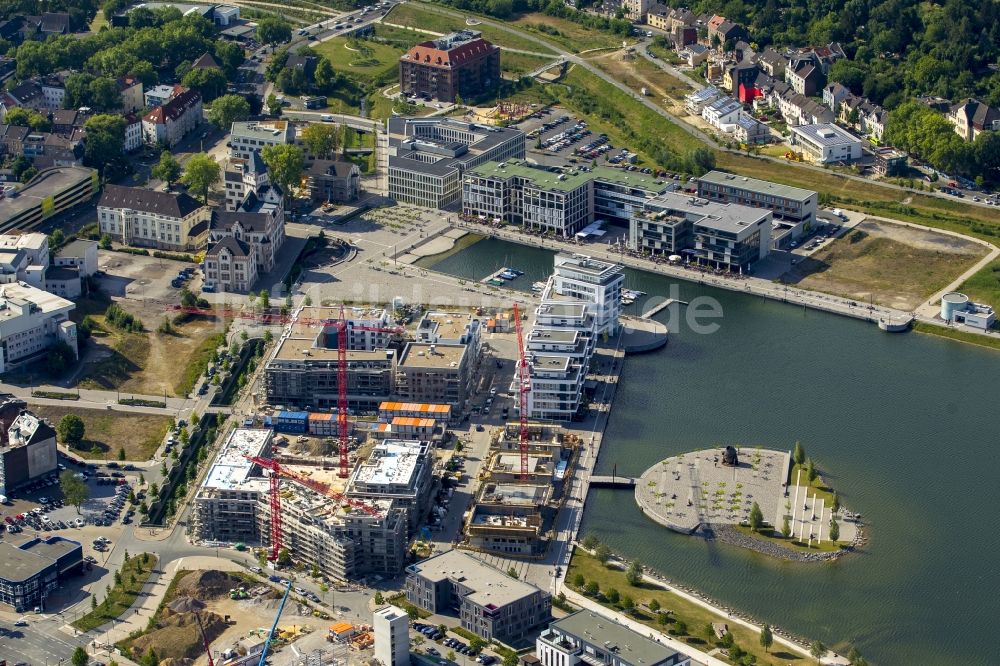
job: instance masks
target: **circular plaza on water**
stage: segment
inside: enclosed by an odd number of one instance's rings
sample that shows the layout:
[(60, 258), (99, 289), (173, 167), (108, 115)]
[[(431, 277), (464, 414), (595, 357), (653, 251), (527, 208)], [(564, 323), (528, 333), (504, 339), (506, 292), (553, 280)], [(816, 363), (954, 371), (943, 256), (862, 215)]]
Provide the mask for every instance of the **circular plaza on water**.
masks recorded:
[[(807, 487), (805, 478), (801, 479), (802, 486), (788, 476), (792, 466), (791, 453), (759, 448), (720, 447), (686, 453), (664, 459), (648, 469), (636, 480), (635, 495), (637, 503), (648, 517), (675, 531), (691, 534), (705, 526), (747, 524), (752, 506), (757, 502), (765, 522), (780, 530), (787, 516), (794, 537), (804, 542), (829, 540), (829, 525), (833, 515), (832, 508)], [(840, 521), (840, 542), (852, 542), (858, 528), (851, 522)]]

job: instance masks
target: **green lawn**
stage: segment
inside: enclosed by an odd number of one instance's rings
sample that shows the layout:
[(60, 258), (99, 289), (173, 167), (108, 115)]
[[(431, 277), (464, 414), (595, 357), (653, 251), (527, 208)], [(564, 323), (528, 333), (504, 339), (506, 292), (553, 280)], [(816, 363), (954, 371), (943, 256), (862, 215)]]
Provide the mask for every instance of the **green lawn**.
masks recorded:
[(552, 52), (551, 50), (533, 41), (486, 24), (468, 25), (464, 20), (437, 12), (431, 7), (417, 3), (410, 2), (395, 6), (383, 21), (442, 34), (465, 29), (480, 31), (485, 39), (502, 47), (524, 50), (541, 53)]
[[(121, 585), (116, 584), (112, 587), (109, 595), (102, 599), (96, 608), (71, 624), (79, 630), (85, 632), (92, 630), (117, 618), (127, 611), (135, 602), (142, 588), (147, 581), (151, 572), (155, 567), (157, 560), (155, 554), (146, 553), (133, 556), (121, 569)], [(95, 591), (100, 596), (104, 596), (104, 591)]]
[[(762, 666), (782, 666), (808, 663), (805, 657), (776, 646), (768, 655), (759, 647), (759, 633), (750, 630), (677, 595), (644, 582), (638, 588), (629, 585), (622, 570), (608, 568), (580, 549), (576, 549), (565, 580), (572, 581), (579, 572), (586, 581), (596, 581), (602, 593), (613, 588), (623, 595), (628, 595), (636, 602), (637, 610), (631, 614), (633, 618), (666, 633), (675, 633), (679, 622), (686, 624), (686, 636), (674, 636), (701, 650), (709, 651), (715, 647), (714, 635), (711, 646), (708, 642), (706, 627), (711, 623), (719, 622), (727, 623), (737, 645), (755, 655), (757, 659), (756, 663)], [(656, 599), (661, 608), (660, 615), (669, 612), (667, 624), (660, 624), (659, 618), (644, 608), (652, 599)], [(608, 607), (612, 607), (602, 596), (596, 599)]]
[[(577, 53), (586, 50), (605, 48), (619, 48), (622, 44), (622, 37), (583, 26), (566, 19), (550, 16), (540, 13), (530, 13), (520, 17), (513, 22), (514, 26), (527, 30), (548, 42), (558, 44), (570, 52)], [(539, 51), (541, 47), (537, 46), (531, 50)]]
[(917, 322), (913, 327), (914, 331), (920, 333), (929, 334), (952, 339), (961, 342), (980, 346), (996, 350), (1000, 350), (1000, 340), (971, 332), (929, 324)]
[[(312, 47), (319, 53), (327, 57), (334, 69), (359, 78), (393, 77), (397, 74), (399, 57), (409, 48), (395, 43), (382, 43), (375, 40), (337, 37)], [(421, 39), (414, 33), (413, 44)]]
[[(808, 488), (808, 494), (824, 500), (826, 506), (832, 506), (833, 502), (833, 489), (827, 486), (821, 474), (817, 473), (820, 467), (816, 466), (817, 474), (816, 478), (810, 483), (808, 478), (806, 465), (793, 465), (790, 474), (789, 485), (800, 485)], [(796, 484), (799, 468), (802, 469), (801, 484)]]
[(516, 78), (550, 62), (554, 62), (554, 58), (549, 58), (506, 51), (501, 53), (501, 67), (502, 73), (510, 76), (510, 78)]
[(1000, 259), (990, 263), (963, 283), (958, 290), (970, 297), (973, 301), (992, 305), (996, 308), (1000, 308)]
[(56, 424), (67, 414), (74, 414), (83, 420), (85, 428), (85, 437), (79, 446), (72, 448), (75, 454), (88, 459), (115, 459), (121, 449), (125, 449), (125, 459), (131, 461), (145, 461), (150, 460), (162, 441), (172, 420), (169, 416), (132, 413), (114, 410), (82, 409), (69, 405), (65, 406), (36, 405), (32, 407), (34, 412)]
[(201, 343), (186, 360), (185, 369), (175, 388), (175, 394), (179, 396), (188, 396), (199, 378), (205, 371), (214, 351), (225, 343), (225, 333), (219, 333), (210, 336)]

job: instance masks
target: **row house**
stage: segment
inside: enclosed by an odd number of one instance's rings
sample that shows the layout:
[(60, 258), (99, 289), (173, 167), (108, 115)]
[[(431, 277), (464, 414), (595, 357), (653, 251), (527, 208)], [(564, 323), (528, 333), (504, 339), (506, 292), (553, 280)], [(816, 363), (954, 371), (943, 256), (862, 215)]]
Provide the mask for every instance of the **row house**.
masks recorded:
[(93, 114), (86, 108), (81, 109), (62, 109), (54, 111), (48, 116), (52, 124), (51, 132), (68, 136), (83, 128), (86, 122)]
[(698, 30), (696, 17), (691, 11), (685, 8), (671, 8), (657, 2), (647, 10), (646, 23), (652, 27), (666, 32), (674, 47), (678, 49), (697, 43), (697, 36)]
[(720, 44), (725, 44), (729, 41), (749, 41), (749, 35), (746, 29), (739, 24), (728, 20), (724, 17), (719, 15), (714, 15), (707, 21), (707, 43), (711, 44), (714, 38), (718, 38)]
[[(839, 122), (858, 131), (877, 142), (881, 142), (888, 116), (887, 112), (880, 106), (871, 102), (866, 98), (860, 97), (848, 92), (837, 105), (836, 117)], [(831, 90), (830, 97), (835, 98), (836, 93)]]
[(795, 92), (810, 97), (815, 96), (823, 87), (825, 83), (825, 75), (819, 65), (814, 63), (811, 58), (793, 58), (785, 70), (785, 79), (792, 87)]
[(18, 44), (31, 40), (43, 41), (50, 36), (70, 34), (71, 30), (70, 14), (64, 12), (46, 12), (39, 15), (15, 16), (6, 20), (0, 21), (0, 38), (13, 43)]
[(29, 80), (19, 84), (7, 91), (0, 93), (0, 121), (11, 110), (18, 107), (41, 112), (45, 110), (45, 101), (41, 86), (35, 81)]
[(203, 118), (203, 107), (201, 95), (197, 90), (185, 89), (171, 98), (164, 104), (152, 110), (143, 117), (142, 126), (144, 141), (151, 145), (161, 145), (171, 148), (184, 138), (187, 134), (199, 126)]
[(768, 75), (776, 79), (783, 79), (785, 75), (785, 71), (788, 64), (788, 58), (771, 47), (767, 47), (759, 56), (757, 62), (759, 67)]
[(36, 132), (27, 127), (7, 125), (0, 125), (0, 154), (12, 158), (22, 155), (30, 159), (34, 167), (39, 170), (54, 167), (76, 166), (81, 164), (83, 155), (83, 141), (82, 132), (76, 131), (69, 136), (47, 132)]
[(141, 148), (143, 144), (143, 133), (142, 120), (136, 113), (128, 113), (124, 116), (126, 124), (125, 131), (124, 152), (129, 153), (135, 152)]

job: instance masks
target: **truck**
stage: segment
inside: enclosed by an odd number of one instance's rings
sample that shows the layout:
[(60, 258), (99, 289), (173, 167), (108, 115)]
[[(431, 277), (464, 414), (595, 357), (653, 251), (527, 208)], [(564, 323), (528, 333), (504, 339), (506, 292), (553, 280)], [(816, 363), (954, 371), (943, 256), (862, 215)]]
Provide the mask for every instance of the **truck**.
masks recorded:
[(641, 90), (641, 94), (644, 96), (650, 96), (650, 92), (648, 88), (642, 86)]

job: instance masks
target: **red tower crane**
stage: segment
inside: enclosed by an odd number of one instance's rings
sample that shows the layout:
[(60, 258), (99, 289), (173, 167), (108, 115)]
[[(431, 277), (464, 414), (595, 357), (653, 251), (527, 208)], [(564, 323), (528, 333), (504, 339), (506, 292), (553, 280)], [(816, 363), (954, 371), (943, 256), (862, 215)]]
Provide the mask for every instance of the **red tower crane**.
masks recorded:
[(331, 488), (328, 484), (321, 482), (282, 466), (279, 462), (272, 459), (247, 455), (247, 459), (270, 472), (270, 495), (269, 499), (271, 515), (271, 561), (277, 561), (282, 545), (281, 512), (280, 499), (280, 479), (284, 478), (293, 480), (307, 487), (324, 496), (373, 516), (380, 516), (381, 512), (376, 508), (362, 501), (349, 498)]
[(519, 421), (520, 475), (522, 480), (528, 478), (528, 429), (527, 425), (528, 411), (528, 394), (530, 390), (530, 375), (527, 365), (522, 330), (520, 309), (515, 302), (513, 311), (515, 322), (515, 327), (517, 339), (519, 358), (516, 374), (519, 398)]

